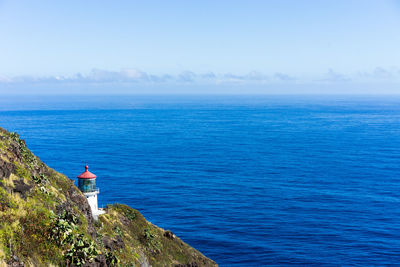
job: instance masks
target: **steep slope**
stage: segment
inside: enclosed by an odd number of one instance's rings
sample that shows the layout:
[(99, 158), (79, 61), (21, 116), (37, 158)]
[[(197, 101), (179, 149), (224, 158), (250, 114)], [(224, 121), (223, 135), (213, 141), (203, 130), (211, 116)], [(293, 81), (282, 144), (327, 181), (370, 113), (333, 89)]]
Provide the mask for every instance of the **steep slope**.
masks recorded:
[(161, 229), (147, 221), (139, 212), (125, 205), (118, 204), (106, 206), (106, 214), (100, 216), (97, 222), (93, 221), (90, 208), (84, 196), (69, 178), (55, 171), (47, 166), (27, 148), (25, 142), (19, 138), (18, 134), (8, 132), (0, 127), (0, 265), (23, 266), (202, 266), (217, 266), (215, 262), (207, 258), (199, 252), (182, 241), (171, 232)]

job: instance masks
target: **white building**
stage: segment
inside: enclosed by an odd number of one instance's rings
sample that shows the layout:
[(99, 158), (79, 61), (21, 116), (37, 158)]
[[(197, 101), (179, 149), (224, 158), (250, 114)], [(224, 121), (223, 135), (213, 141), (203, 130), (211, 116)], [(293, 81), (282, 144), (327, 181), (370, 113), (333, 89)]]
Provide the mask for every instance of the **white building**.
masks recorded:
[(97, 220), (99, 215), (104, 213), (104, 211), (98, 208), (97, 194), (98, 195), (99, 194), (99, 190), (96, 186), (96, 175), (88, 171), (88, 167), (86, 164), (85, 168), (85, 172), (84, 172), (78, 176), (77, 175), (78, 181), (78, 188), (82, 191), (88, 202), (91, 208), (92, 214), (94, 219)]

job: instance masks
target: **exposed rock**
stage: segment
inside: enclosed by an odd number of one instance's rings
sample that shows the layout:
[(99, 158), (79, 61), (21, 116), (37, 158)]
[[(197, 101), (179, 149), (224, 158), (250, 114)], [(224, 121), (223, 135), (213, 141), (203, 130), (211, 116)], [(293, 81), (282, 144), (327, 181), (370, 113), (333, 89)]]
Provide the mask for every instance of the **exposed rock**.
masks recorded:
[(17, 193), (19, 193), (23, 199), (26, 199), (26, 194), (33, 188), (33, 184), (25, 184), (23, 179), (21, 179), (19, 180), (14, 181), (14, 182), (15, 187), (12, 190), (12, 192)]
[(105, 248), (111, 250), (119, 249), (124, 248), (124, 243), (121, 237), (119, 236), (118, 235), (115, 239), (111, 239), (108, 237), (104, 237), (102, 240), (103, 243)]
[(101, 254), (99, 255), (95, 258), (95, 259), (93, 263), (88, 263), (87, 266), (105, 267), (107, 267), (108, 266), (106, 260), (105, 255)]
[(174, 235), (171, 231), (167, 230), (166, 232), (165, 230), (164, 236), (170, 239), (174, 239), (176, 237), (175, 234)]
[(3, 178), (9, 178), (11, 173), (13, 173), (15, 172), (15, 168), (13, 164), (5, 161), (0, 158), (0, 179)]
[(20, 262), (20, 260), (18, 256), (14, 255), (11, 258), (11, 259), (8, 263), (9, 266), (16, 267), (23, 267), (25, 266), (23, 262)]

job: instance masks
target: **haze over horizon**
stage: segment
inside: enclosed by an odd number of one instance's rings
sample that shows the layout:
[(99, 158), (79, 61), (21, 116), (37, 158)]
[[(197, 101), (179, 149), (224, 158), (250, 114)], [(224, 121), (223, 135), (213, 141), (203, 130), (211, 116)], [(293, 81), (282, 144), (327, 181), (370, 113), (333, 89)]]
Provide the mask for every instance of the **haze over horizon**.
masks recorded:
[(64, 4), (47, 1), (0, 1), (0, 95), (22, 94), (195, 94), (311, 94), (400, 94), (400, 34), (400, 1), (394, 0), (376, 1), (371, 0), (333, 1), (285, 1), (202, 1), (196, 2), (174, 1), (127, 1), (111, 2), (85, 1), (70, 1)]

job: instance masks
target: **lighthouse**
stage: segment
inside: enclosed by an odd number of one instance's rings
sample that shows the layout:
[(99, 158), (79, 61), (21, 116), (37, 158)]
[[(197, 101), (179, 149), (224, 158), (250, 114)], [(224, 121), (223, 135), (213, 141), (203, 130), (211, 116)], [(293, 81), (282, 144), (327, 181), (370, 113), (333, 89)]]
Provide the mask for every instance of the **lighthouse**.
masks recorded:
[(104, 213), (104, 211), (99, 209), (98, 206), (97, 195), (99, 194), (99, 190), (96, 186), (96, 175), (88, 171), (89, 168), (87, 164), (85, 167), (85, 172), (84, 172), (78, 176), (77, 175), (78, 181), (78, 187), (82, 192), (86, 198), (90, 206), (92, 213), (94, 219), (97, 220), (99, 215)]

